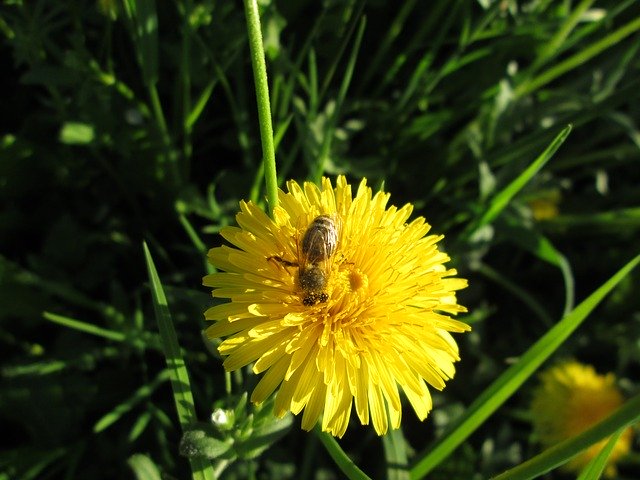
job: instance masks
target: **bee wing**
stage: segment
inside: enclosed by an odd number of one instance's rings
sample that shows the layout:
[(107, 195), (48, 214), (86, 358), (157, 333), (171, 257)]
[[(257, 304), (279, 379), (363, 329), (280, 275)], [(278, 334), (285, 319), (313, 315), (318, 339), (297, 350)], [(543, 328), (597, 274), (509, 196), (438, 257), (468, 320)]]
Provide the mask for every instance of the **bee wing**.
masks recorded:
[(317, 264), (329, 257), (329, 253), (326, 236), (322, 230), (317, 230), (308, 230), (305, 234), (304, 240), (305, 238), (306, 253), (299, 242), (299, 253), (303, 258), (303, 263)]
[[(324, 272), (330, 272), (332, 259), (335, 253), (341, 238), (342, 228), (341, 220), (337, 214), (317, 216), (309, 225), (302, 235), (298, 237), (297, 246), (299, 263), (302, 270), (305, 270), (305, 265), (316, 265), (321, 267)], [(317, 222), (320, 217), (325, 217), (329, 219), (329, 225), (324, 221)]]

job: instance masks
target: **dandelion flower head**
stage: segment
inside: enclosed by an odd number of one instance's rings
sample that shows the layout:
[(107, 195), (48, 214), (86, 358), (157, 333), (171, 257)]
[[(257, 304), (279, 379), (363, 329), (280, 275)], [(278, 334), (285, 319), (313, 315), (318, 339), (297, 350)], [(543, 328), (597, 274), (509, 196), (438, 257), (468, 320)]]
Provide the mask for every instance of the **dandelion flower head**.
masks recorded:
[[(287, 192), (279, 191), (279, 203), (271, 218), (252, 202), (241, 202), (236, 226), (222, 229), (221, 234), (230, 245), (210, 249), (209, 260), (220, 272), (205, 276), (203, 284), (213, 288), (213, 296), (231, 300), (206, 310), (205, 317), (215, 322), (206, 330), (209, 338), (224, 338), (218, 349), (229, 372), (253, 363), (253, 372), (262, 375), (250, 398), (260, 404), (275, 392), (274, 413), (281, 417), (289, 411), (302, 414), (302, 428), (309, 430), (320, 420), (323, 430), (339, 437), (345, 433), (353, 406), (362, 425), (372, 423), (378, 435), (400, 426), (402, 411), (400, 389), (421, 420), (425, 419), (433, 406), (429, 387), (440, 390), (455, 373), (454, 362), (459, 360), (458, 347), (450, 332), (468, 332), (469, 326), (450, 317), (467, 310), (457, 303), (455, 292), (466, 286), (466, 280), (455, 277), (457, 271), (443, 266), (450, 258), (436, 247), (442, 236), (428, 234), (430, 227), (421, 216), (407, 223), (413, 209), (410, 203), (401, 208), (387, 205), (390, 195), (381, 191), (374, 195), (363, 179), (354, 197), (345, 177), (339, 176), (335, 186), (325, 177), (321, 184), (288, 182)], [(324, 233), (324, 242), (310, 243), (309, 230)]]
[[(598, 375), (592, 366), (582, 364), (576, 361), (566, 361), (548, 369), (540, 375), (540, 384), (534, 392), (531, 407), (534, 431), (541, 443), (546, 447), (550, 447), (562, 441), (576, 436), (602, 420), (623, 404), (624, 397), (615, 384), (616, 380), (614, 374)], [(633, 430), (627, 428), (617, 442), (609, 457), (605, 475), (610, 477), (615, 475), (615, 465), (619, 458), (630, 451)], [(603, 439), (572, 459), (561, 468), (568, 472), (580, 472), (600, 451), (609, 440)]]

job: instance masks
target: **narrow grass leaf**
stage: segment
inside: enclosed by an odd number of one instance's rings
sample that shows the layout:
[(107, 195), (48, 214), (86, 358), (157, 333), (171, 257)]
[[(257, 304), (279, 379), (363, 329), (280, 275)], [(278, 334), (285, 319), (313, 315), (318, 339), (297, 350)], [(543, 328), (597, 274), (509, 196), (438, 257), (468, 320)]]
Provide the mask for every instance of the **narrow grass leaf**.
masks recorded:
[(408, 466), (407, 443), (403, 435), (402, 429), (391, 429), (387, 434), (382, 437), (384, 451), (387, 470), (387, 480), (409, 480), (410, 476)]
[(600, 451), (587, 465), (581, 472), (576, 480), (596, 480), (600, 479), (607, 465), (607, 462), (617, 442), (620, 438), (625, 429), (626, 428), (621, 428), (609, 438), (608, 442)]
[(76, 330), (93, 335), (105, 338), (114, 341), (122, 342), (126, 340), (126, 335), (123, 333), (107, 329), (86, 322), (44, 311), (43, 316), (45, 319), (57, 324)]
[(628, 23), (604, 38), (583, 49), (581, 49), (575, 54), (547, 70), (533, 79), (524, 82), (515, 89), (514, 94), (515, 98), (531, 93), (577, 67), (582, 65), (592, 58), (618, 43), (628, 36), (640, 30), (640, 17)]
[[(417, 0), (407, 0), (400, 4), (398, 13), (394, 19), (386, 30), (386, 34), (380, 42), (376, 52), (371, 57), (360, 85), (367, 85), (374, 74), (379, 74), (381, 63), (395, 41), (401, 33), (409, 15), (411, 14), (416, 4)], [(396, 54), (399, 52), (392, 52)]]
[(198, 251), (202, 253), (206, 253), (208, 249), (204, 242), (201, 240), (199, 235), (185, 214), (181, 213), (179, 215), (179, 220), (184, 229), (191, 241), (193, 245)]
[(9, 449), (5, 447), (0, 454), (0, 471), (2, 480), (6, 480), (10, 479), (7, 472), (16, 471), (20, 472), (20, 480), (40, 480), (47, 477), (53, 471), (55, 471), (56, 464), (62, 458), (69, 457), (72, 453), (69, 448), (51, 448), (46, 449), (42, 447), (28, 446)]
[[(627, 401), (611, 415), (575, 437), (564, 441), (548, 449), (527, 461), (493, 478), (493, 480), (527, 480), (540, 477), (545, 473), (565, 463), (585, 449), (611, 435), (626, 428), (640, 420), (640, 394)], [(586, 475), (592, 475), (596, 473), (596, 468)], [(588, 476), (584, 478), (599, 478), (596, 476)], [(607, 445), (611, 444), (611, 440)]]
[(143, 245), (151, 287), (155, 313), (162, 341), (163, 349), (170, 375), (179, 421), (183, 428), (189, 425), (196, 420), (195, 408), (190, 387), (190, 383), (184, 360), (182, 356), (165, 295), (151, 256), (145, 241)]
[(513, 365), (487, 388), (466, 411), (464, 415), (450, 428), (449, 433), (444, 435), (442, 440), (416, 463), (410, 472), (413, 480), (422, 478), (435, 468), (456, 448), (467, 438), (515, 392), (557, 349), (581, 324), (611, 290), (629, 274), (640, 262), (640, 254), (629, 262), (552, 328), (530, 348), (524, 353), (518, 362)]
[(575, 300), (575, 289), (573, 272), (569, 263), (565, 256), (555, 248), (555, 246), (544, 236), (538, 232), (529, 228), (523, 228), (515, 222), (510, 221), (507, 229), (502, 230), (514, 243), (533, 254), (540, 259), (558, 268), (562, 274), (565, 286), (565, 306), (563, 311), (563, 315), (568, 314), (573, 308)]
[(591, 213), (587, 215), (561, 215), (546, 222), (548, 225), (554, 227), (559, 227), (565, 229), (587, 228), (593, 230), (610, 232), (615, 230), (618, 234), (623, 230), (634, 230), (640, 227), (640, 207), (632, 207), (623, 209)]
[(566, 18), (563, 23), (557, 31), (540, 49), (534, 64), (533, 68), (536, 68), (545, 63), (559, 53), (567, 38), (579, 22), (584, 12), (588, 10), (595, 0), (582, 0)]
[(134, 443), (146, 429), (150, 422), (153, 417), (152, 413), (148, 411), (145, 411), (137, 418), (132, 427), (127, 437), (128, 443)]
[(540, 156), (525, 169), (521, 174), (502, 190), (492, 198), (486, 211), (475, 224), (471, 228), (471, 234), (486, 225), (490, 223), (501, 213), (511, 200), (538, 172), (552, 157), (558, 149), (565, 141), (572, 129), (571, 124), (562, 130)]
[(336, 100), (336, 106), (324, 133), (324, 138), (319, 157), (314, 177), (317, 183), (324, 172), (326, 163), (328, 159), (335, 130), (346, 96), (346, 94), (352, 78), (358, 53), (360, 48), (366, 25), (366, 19), (362, 18), (359, 26), (351, 53)]
[(158, 468), (154, 462), (147, 456), (142, 454), (134, 454), (127, 460), (128, 466), (132, 469), (137, 480), (162, 480), (162, 477)]
[(348, 480), (371, 480), (347, 455), (332, 436), (316, 427), (314, 431), (335, 463), (345, 475)]
[[(359, 22), (362, 29), (366, 19), (361, 18), (365, 2), (361, 0), (356, 3), (356, 8), (352, 9), (350, 15), (351, 19), (351, 23), (343, 38), (338, 50), (333, 57), (333, 61), (327, 70), (320, 92), (318, 101), (321, 102), (329, 88), (334, 75), (337, 70), (338, 65), (344, 53)], [(360, 41), (356, 40), (355, 44), (358, 45)], [(360, 48), (354, 48), (355, 52)]]
[(185, 120), (185, 127), (192, 131), (194, 126), (200, 117), (211, 96), (216, 85), (219, 79), (214, 78), (207, 84), (199, 96)]
[[(155, 314), (161, 336), (164, 354), (169, 372), (178, 418), (183, 431), (187, 430), (197, 419), (188, 373), (178, 342), (165, 294), (146, 242), (144, 242), (143, 246), (151, 288)], [(194, 479), (203, 480), (215, 479), (215, 475), (211, 465), (203, 459), (189, 459)]]
[(137, 389), (132, 396), (125, 401), (116, 406), (113, 410), (105, 415), (93, 426), (93, 433), (99, 433), (107, 428), (116, 422), (137, 405), (151, 396), (156, 389), (170, 377), (168, 370), (163, 370), (150, 382)]
[(553, 323), (552, 318), (543, 306), (528, 292), (524, 288), (520, 287), (512, 279), (508, 278), (485, 263), (479, 263), (475, 269), (487, 278), (493, 281), (522, 301), (541, 321), (545, 325), (549, 327)]

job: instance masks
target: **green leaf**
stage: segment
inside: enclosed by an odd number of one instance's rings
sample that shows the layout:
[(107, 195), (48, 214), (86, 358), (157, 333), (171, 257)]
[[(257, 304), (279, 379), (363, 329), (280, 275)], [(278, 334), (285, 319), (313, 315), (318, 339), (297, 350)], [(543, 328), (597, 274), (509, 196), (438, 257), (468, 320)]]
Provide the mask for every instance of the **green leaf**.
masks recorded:
[(191, 459), (204, 458), (211, 460), (223, 458), (232, 458), (233, 454), (232, 450), (234, 443), (232, 438), (221, 439), (215, 438), (212, 429), (207, 427), (199, 428), (197, 427), (184, 433), (180, 443), (180, 454)]
[(411, 471), (411, 479), (423, 478), (436, 467), (456, 448), (493, 414), (562, 344), (581, 324), (611, 290), (627, 276), (640, 262), (640, 254), (629, 262), (552, 328), (521, 356), (520, 360), (512, 366), (487, 388), (466, 411), (464, 415), (450, 428), (449, 433), (443, 435), (442, 440), (419, 459)]

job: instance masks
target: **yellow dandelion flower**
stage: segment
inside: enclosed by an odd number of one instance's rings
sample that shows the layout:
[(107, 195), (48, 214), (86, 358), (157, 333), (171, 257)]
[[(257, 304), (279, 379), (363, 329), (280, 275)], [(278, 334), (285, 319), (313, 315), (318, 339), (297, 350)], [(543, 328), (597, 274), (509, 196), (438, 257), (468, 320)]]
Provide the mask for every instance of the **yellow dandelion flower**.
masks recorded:
[(261, 404), (276, 390), (274, 413), (281, 417), (287, 412), (302, 413), (302, 427), (309, 431), (321, 417), (322, 429), (338, 437), (345, 434), (353, 404), (362, 425), (371, 422), (379, 435), (401, 424), (400, 386), (419, 418), (424, 420), (433, 406), (428, 385), (440, 391), (455, 373), (454, 362), (459, 360), (458, 347), (450, 332), (468, 332), (469, 326), (450, 317), (466, 309), (457, 304), (455, 291), (466, 287), (466, 280), (454, 277), (457, 271), (443, 267), (450, 258), (435, 246), (442, 236), (426, 235), (430, 227), (422, 217), (407, 223), (413, 206), (387, 207), (389, 194), (381, 192), (374, 194), (363, 179), (354, 198), (350, 186), (341, 175), (334, 186), (324, 177), (321, 188), (311, 183), (287, 182), (288, 192), (279, 191), (279, 206), (273, 210), (273, 220), (252, 202), (241, 202), (237, 220), (239, 227), (224, 228), (220, 234), (235, 247), (225, 246), (210, 249), (208, 260), (222, 272), (205, 276), (203, 284), (214, 288), (213, 296), (231, 301), (211, 308), (204, 315), (215, 323), (206, 330), (209, 338), (225, 337), (219, 348), (226, 370), (233, 371), (253, 362), (253, 373), (263, 374), (250, 399)]
[(553, 219), (559, 215), (559, 206), (561, 199), (561, 195), (559, 190), (550, 190), (552, 191), (543, 192), (537, 197), (530, 199), (528, 203), (530, 209), (533, 217), (536, 221), (541, 221)]
[[(540, 375), (541, 382), (534, 392), (531, 407), (534, 431), (539, 440), (547, 448), (579, 434), (606, 417), (623, 404), (624, 398), (615, 383), (615, 376), (611, 373), (604, 375), (597, 374), (592, 366), (579, 363), (575, 361), (567, 361), (547, 370)], [(610, 455), (605, 473), (606, 476), (616, 476), (615, 463), (631, 449), (632, 431), (630, 427), (623, 432)], [(594, 458), (607, 443), (608, 439), (604, 439), (563, 465), (562, 469), (568, 472), (579, 472)]]

